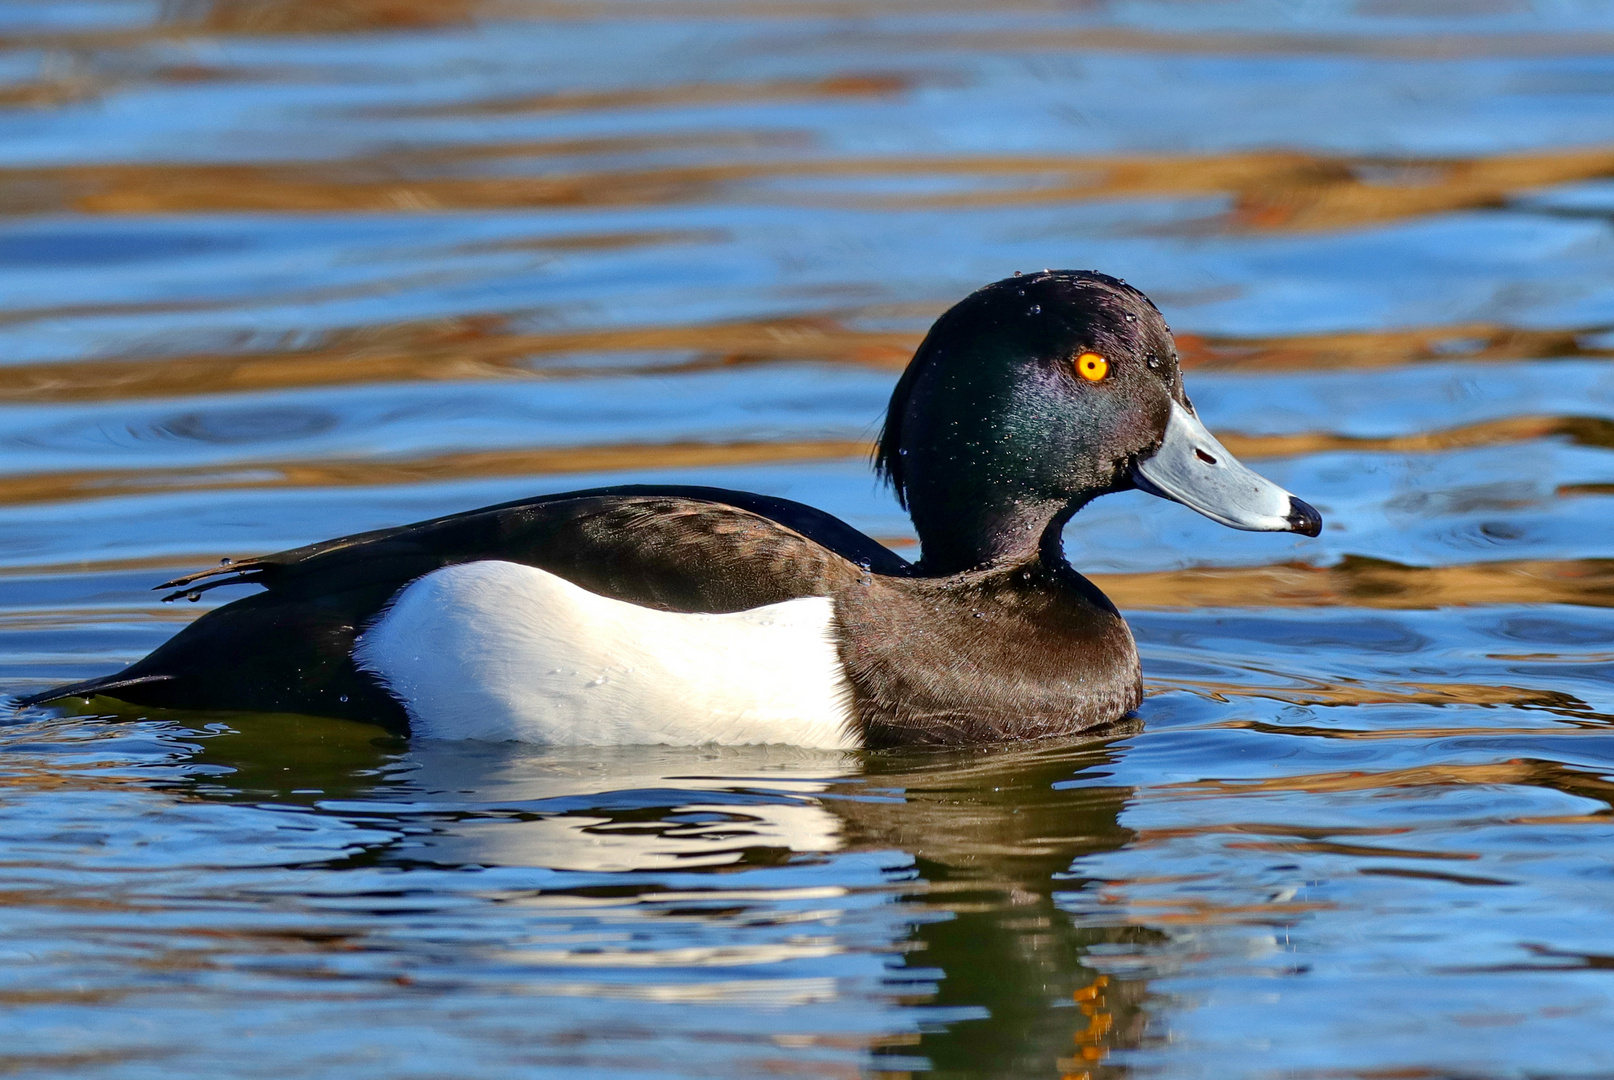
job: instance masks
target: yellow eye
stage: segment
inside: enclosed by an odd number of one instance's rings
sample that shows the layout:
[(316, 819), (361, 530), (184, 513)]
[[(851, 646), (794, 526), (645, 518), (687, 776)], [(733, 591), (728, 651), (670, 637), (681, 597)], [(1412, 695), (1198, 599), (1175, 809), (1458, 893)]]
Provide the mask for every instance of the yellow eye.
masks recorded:
[(1092, 382), (1098, 382), (1106, 377), (1109, 367), (1107, 360), (1097, 353), (1087, 352), (1076, 358), (1075, 365), (1077, 372), (1085, 379)]

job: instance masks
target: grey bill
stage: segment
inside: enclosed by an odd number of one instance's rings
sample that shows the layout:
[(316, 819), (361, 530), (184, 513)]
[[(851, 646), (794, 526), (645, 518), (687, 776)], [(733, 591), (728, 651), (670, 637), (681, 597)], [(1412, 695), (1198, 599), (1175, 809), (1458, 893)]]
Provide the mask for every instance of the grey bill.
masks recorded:
[(1317, 537), (1321, 530), (1321, 516), (1313, 507), (1243, 465), (1183, 406), (1174, 402), (1162, 444), (1152, 456), (1138, 460), (1133, 469), (1133, 480), (1141, 490), (1184, 504), (1215, 521), (1237, 529), (1253, 531), (1284, 531)]

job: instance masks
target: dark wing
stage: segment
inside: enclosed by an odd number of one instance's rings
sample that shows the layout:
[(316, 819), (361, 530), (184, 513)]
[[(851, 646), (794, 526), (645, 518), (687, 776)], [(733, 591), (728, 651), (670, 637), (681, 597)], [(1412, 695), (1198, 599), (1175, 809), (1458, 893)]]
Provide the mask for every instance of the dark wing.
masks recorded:
[(791, 501), (713, 488), (634, 486), (572, 492), (509, 503), (391, 529), (359, 534), (200, 572), (165, 584), (176, 597), (235, 583), (261, 585), (266, 589), (206, 614), (144, 659), (114, 675), (23, 698), (24, 705), (72, 695), (109, 694), (137, 703), (167, 707), (299, 712), (377, 720), (401, 729), (407, 725), (396, 703), (353, 667), (350, 656), (357, 634), (406, 583), (443, 566), (489, 558), (538, 566), (602, 595), (673, 612), (730, 612), (809, 595), (832, 595), (864, 571), (906, 577), (909, 564), (870, 538), (824, 512)]
[(225, 585), (256, 584), (289, 596), (323, 595), (371, 583), (399, 585), (448, 564), (495, 558), (543, 567), (601, 594), (667, 610), (726, 612), (816, 593), (823, 569), (848, 562), (882, 575), (907, 576), (911, 565), (885, 547), (824, 511), (779, 498), (706, 487), (635, 485), (562, 493), (506, 503), (394, 528), (357, 534), (194, 573), (159, 585), (175, 599)]

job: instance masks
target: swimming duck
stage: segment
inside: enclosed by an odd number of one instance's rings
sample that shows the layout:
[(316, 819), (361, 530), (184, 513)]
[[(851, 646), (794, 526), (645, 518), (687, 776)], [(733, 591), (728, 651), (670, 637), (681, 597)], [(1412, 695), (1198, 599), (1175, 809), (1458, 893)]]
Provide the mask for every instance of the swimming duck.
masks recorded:
[(161, 585), (188, 596), (229, 584), (263, 588), (206, 614), (124, 671), (29, 696), (20, 705), (101, 694), (144, 706), (288, 712), (368, 720), (420, 737), (592, 744), (786, 743), (839, 748), (966, 743), (1070, 734), (1121, 718), (1141, 703), (1140, 667), (1132, 635), (1114, 605), (1064, 559), (1061, 530), (1079, 509), (1099, 495), (1134, 488), (1180, 502), (1231, 528), (1319, 535), (1318, 511), (1243, 466), (1202, 426), (1184, 390), (1170, 327), (1146, 296), (1116, 278), (1090, 271), (1052, 271), (1000, 280), (964, 298), (936, 321), (894, 388), (874, 462), (910, 514), (922, 547), (911, 563), (828, 513), (780, 498), (697, 486), (622, 486), (552, 494), (347, 537), (201, 571)]

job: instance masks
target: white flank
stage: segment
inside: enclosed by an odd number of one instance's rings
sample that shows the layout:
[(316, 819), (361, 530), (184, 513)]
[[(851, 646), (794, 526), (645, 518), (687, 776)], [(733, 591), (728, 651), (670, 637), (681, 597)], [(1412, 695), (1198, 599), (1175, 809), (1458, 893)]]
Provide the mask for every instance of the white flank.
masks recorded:
[(830, 631), (834, 603), (827, 597), (802, 598), (730, 614), (665, 613), (594, 594), (544, 570), (499, 560), (448, 566), (411, 583), (360, 638), (353, 655), (359, 667), (374, 674), (406, 708), (416, 737), (528, 742), (558, 745), (663, 744), (676, 745), (781, 743), (849, 750), (859, 745), (848, 707), (850, 692)]

